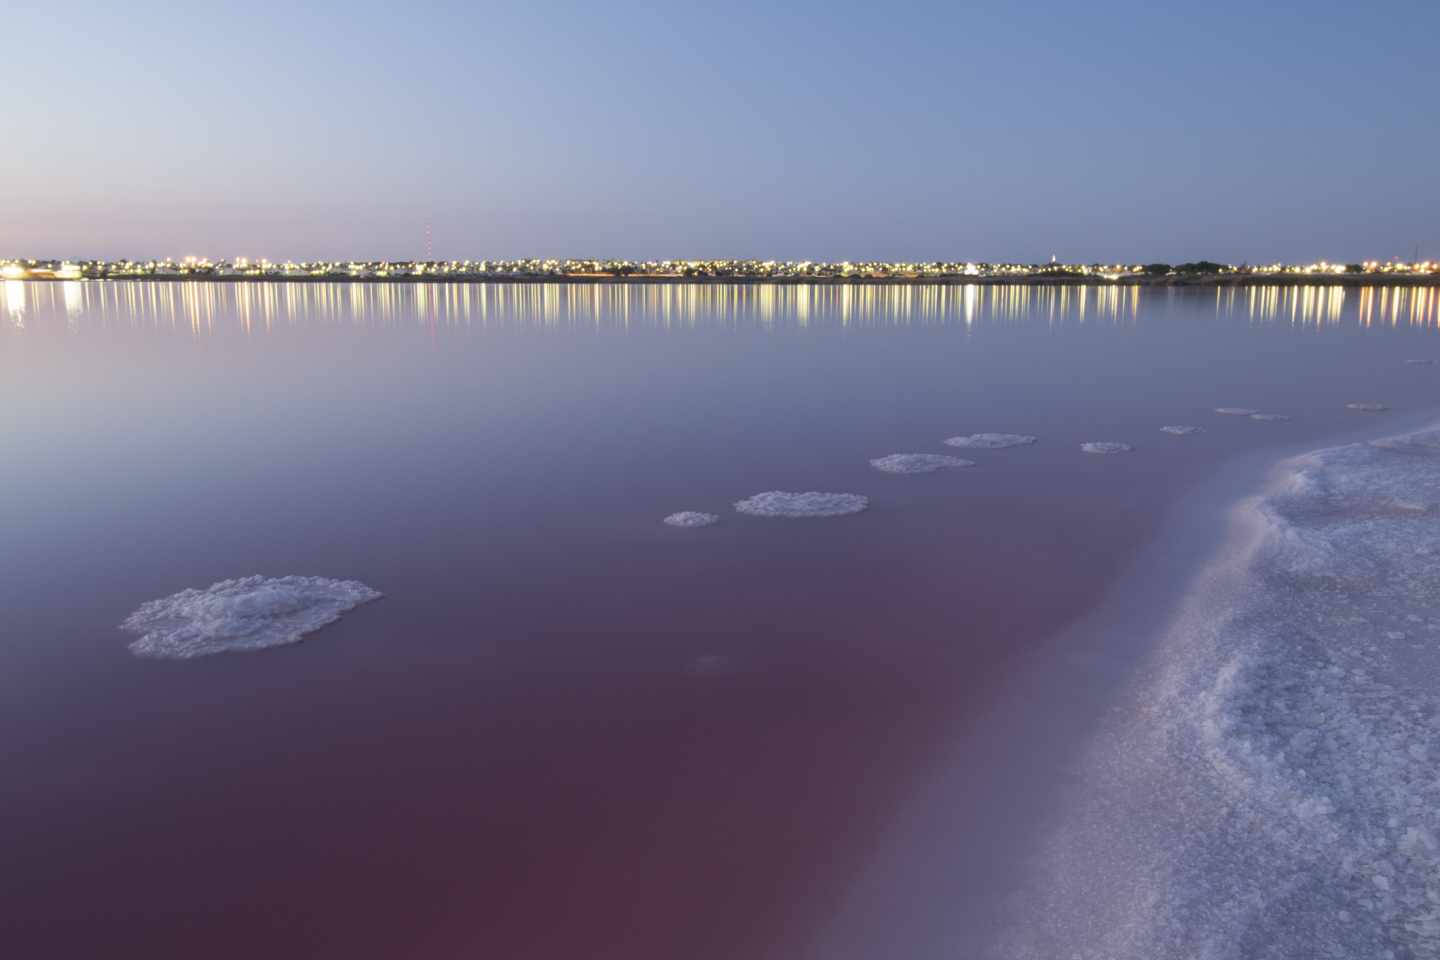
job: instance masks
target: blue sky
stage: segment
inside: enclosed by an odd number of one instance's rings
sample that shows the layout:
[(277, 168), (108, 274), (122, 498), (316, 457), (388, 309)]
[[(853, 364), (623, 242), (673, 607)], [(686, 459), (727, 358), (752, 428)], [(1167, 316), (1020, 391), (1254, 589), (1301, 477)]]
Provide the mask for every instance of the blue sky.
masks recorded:
[(1370, 11), (1353, 4), (1012, 4), (663, 4), (154, 3), (32, 5), (6, 13), (0, 58), (5, 134), (0, 140), (0, 256), (419, 256), (428, 220), (437, 257), (561, 256), (984, 259), (1351, 259), (1440, 252), (1440, 3), (1400, 2)]

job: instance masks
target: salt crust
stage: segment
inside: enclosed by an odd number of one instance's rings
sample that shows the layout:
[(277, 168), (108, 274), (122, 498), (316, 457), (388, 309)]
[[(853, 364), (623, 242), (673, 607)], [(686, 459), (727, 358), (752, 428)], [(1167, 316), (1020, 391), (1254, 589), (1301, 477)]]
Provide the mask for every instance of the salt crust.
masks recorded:
[(120, 625), (124, 630), (141, 635), (128, 646), (134, 655), (153, 658), (184, 659), (232, 651), (256, 650), (299, 642), (303, 637), (339, 619), (341, 615), (359, 605), (380, 598), (381, 593), (358, 581), (299, 576), (272, 578), (253, 576), (217, 582), (204, 589), (191, 588), (142, 605)]
[(695, 511), (683, 511), (674, 513), (662, 518), (665, 524), (676, 527), (689, 528), (705, 527), (716, 523), (720, 520), (719, 515)]
[(1035, 906), (1019, 918), (999, 955), (1012, 957), (1137, 958), (1440, 958), (1440, 523), (1440, 429), (1319, 451), (1286, 463), (1265, 492), (1235, 510), (1236, 534), (1196, 580), (1180, 615), (1155, 650), (1148, 680), (1110, 716), (1078, 772), (1065, 809), (1037, 864)]
[(957, 436), (946, 439), (944, 443), (953, 447), (980, 449), (1000, 449), (1019, 446), (1032, 445), (1038, 441), (1037, 437), (1029, 435), (1002, 433), (977, 433), (966, 436)]
[(913, 474), (934, 472), (939, 470), (963, 468), (974, 466), (974, 461), (962, 458), (935, 454), (918, 453), (914, 454), (894, 454), (868, 461), (871, 466), (883, 472), (899, 474)]
[(846, 493), (766, 491), (736, 502), (734, 506), (739, 513), (762, 517), (811, 518), (842, 516), (860, 512), (868, 508), (868, 498), (862, 495)]

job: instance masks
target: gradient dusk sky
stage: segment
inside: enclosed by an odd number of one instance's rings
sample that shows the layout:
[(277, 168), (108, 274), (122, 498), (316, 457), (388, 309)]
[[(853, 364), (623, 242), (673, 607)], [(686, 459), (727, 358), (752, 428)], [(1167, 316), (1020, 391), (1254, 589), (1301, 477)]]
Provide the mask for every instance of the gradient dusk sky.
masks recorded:
[(1339, 2), (1157, 5), (1152, 3), (681, 4), (283, 3), (82, 3), (22, 5), (5, 13), (0, 41), (5, 135), (0, 153), (0, 256), (415, 257), (430, 221), (437, 258), (555, 256), (1072, 260), (1209, 258), (1247, 261), (1440, 256), (1440, 3), (1428, 0), (1372, 6)]

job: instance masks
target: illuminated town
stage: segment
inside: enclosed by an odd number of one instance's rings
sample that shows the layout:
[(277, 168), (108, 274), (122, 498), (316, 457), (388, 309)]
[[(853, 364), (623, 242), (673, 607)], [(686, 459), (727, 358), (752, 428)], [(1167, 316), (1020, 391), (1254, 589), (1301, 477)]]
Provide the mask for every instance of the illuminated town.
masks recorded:
[(1440, 261), (1370, 261), (1359, 263), (1235, 265), (1206, 261), (1177, 264), (1155, 263), (1078, 264), (1055, 262), (1033, 264), (972, 262), (839, 262), (724, 259), (640, 261), (607, 259), (564, 259), (275, 262), (267, 259), (239, 257), (226, 260), (188, 257), (178, 260), (74, 260), (0, 259), (0, 278), (7, 280), (147, 280), (380, 281), (471, 282), (536, 280), (566, 282), (951, 283), (1041, 283), (1096, 282), (1154, 284), (1240, 284), (1260, 282), (1440, 283)]

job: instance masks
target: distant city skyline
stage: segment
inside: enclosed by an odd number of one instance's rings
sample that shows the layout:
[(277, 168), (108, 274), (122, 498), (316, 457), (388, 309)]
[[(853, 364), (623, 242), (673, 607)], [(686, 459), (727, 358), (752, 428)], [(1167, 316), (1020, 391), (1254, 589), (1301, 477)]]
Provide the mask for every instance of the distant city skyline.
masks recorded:
[(1164, 10), (1145, 4), (912, 5), (904, 9), (810, 2), (685, 10), (628, 3), (520, 9), (459, 4), (250, 4), (243, 13), (144, 0), (122, 6), (85, 0), (58, 12), (30, 4), (5, 15), (6, 150), (0, 153), (0, 258), (182, 258), (463, 259), (570, 256), (864, 260), (1127, 261), (1336, 262), (1440, 255), (1440, 198), (1433, 167), (1440, 145), (1432, 38), (1440, 33), (1440, 6), (1410, 1), (1362, 12), (1337, 2), (1208, 5)]
[(1018, 282), (1231, 283), (1318, 282), (1440, 284), (1440, 261), (1367, 260), (1349, 263), (1314, 262), (1306, 264), (1236, 264), (1206, 260), (1172, 264), (1160, 262), (1070, 263), (1052, 261), (1037, 263), (930, 261), (795, 261), (735, 259), (633, 261), (624, 259), (393, 260), (320, 260), (218, 259), (190, 257), (177, 260), (70, 260), (0, 259), (0, 280), (218, 280), (293, 281), (332, 280), (498, 281), (528, 279), (567, 281), (711, 281), (809, 283), (860, 281), (920, 283)]

